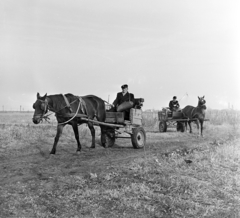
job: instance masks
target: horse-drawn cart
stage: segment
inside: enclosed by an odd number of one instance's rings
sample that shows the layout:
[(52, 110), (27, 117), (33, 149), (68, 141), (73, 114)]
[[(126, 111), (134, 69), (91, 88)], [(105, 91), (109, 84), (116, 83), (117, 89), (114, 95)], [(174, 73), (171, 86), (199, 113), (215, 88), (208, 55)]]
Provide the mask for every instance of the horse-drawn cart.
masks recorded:
[(145, 146), (146, 140), (146, 134), (144, 129), (142, 126), (142, 110), (133, 108), (131, 109), (130, 110), (130, 119), (125, 121), (124, 116), (124, 112), (106, 112), (106, 124), (109, 124), (105, 134), (106, 140), (106, 146), (110, 147), (114, 145), (116, 139), (119, 138), (127, 138), (131, 139), (132, 144), (135, 149), (142, 148)]
[[(58, 141), (65, 125), (71, 125), (73, 129), (77, 143), (77, 152), (81, 150), (81, 144), (79, 138), (78, 125), (85, 123), (87, 123), (92, 135), (92, 143), (91, 148), (95, 148), (95, 132), (94, 125), (99, 125), (101, 132), (101, 140), (102, 146), (107, 147), (113, 146), (116, 138), (130, 138), (134, 148), (141, 148), (145, 146), (146, 140), (146, 134), (142, 126), (142, 111), (141, 109), (144, 99), (134, 99), (133, 105), (131, 104), (130, 114), (125, 112), (113, 112), (109, 111), (105, 101), (98, 97), (93, 95), (89, 95), (80, 97), (69, 94), (64, 95), (60, 94), (47, 96), (46, 93), (42, 98), (37, 92), (37, 99), (33, 106), (34, 110), (33, 123), (38, 124), (44, 119), (48, 121), (50, 114), (46, 115), (49, 110), (55, 113), (58, 123), (57, 128), (57, 132), (52, 149), (50, 154), (55, 154)], [(122, 136), (123, 133), (128, 136)]]
[(80, 114), (76, 115), (82, 120), (86, 120), (85, 121), (91, 122), (95, 125), (102, 125), (106, 127), (105, 131), (106, 131), (105, 137), (106, 141), (106, 147), (112, 147), (114, 144), (116, 139), (119, 138), (130, 138), (134, 149), (144, 148), (146, 141), (146, 134), (144, 129), (142, 126), (142, 112), (141, 107), (144, 100), (145, 99), (139, 98), (141, 99), (135, 99), (135, 103), (133, 108), (130, 109), (130, 112), (129, 119), (125, 119), (125, 112), (112, 112), (108, 111), (108, 106), (110, 105), (106, 105), (106, 117), (105, 122), (100, 122), (96, 120), (91, 120), (87, 118)]
[[(184, 118), (183, 114), (181, 110), (177, 111), (171, 111), (167, 108), (163, 108), (161, 112), (160, 110), (158, 113), (159, 127), (159, 131), (162, 132), (166, 132), (168, 127), (175, 127), (177, 131), (182, 132), (186, 131), (185, 130), (185, 123), (189, 121), (196, 121), (196, 123), (198, 119), (195, 118), (189, 119)], [(204, 119), (204, 121), (209, 121), (209, 119)]]
[(162, 132), (166, 132), (168, 127), (176, 127), (177, 131), (185, 132), (185, 127), (184, 122), (186, 122), (186, 119), (182, 119), (182, 117), (183, 117), (181, 112), (170, 112), (169, 109), (165, 108), (163, 108), (161, 112), (160, 110), (158, 113), (159, 125), (159, 131)]

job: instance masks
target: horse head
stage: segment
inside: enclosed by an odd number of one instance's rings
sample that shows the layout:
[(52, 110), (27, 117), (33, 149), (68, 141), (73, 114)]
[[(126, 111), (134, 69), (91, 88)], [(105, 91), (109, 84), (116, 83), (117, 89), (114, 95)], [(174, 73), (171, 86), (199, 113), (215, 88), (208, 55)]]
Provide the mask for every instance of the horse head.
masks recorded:
[(198, 107), (200, 107), (206, 109), (205, 103), (206, 105), (206, 100), (204, 98), (205, 96), (202, 97), (198, 97), (199, 101), (198, 99)]
[(38, 124), (41, 122), (44, 117), (44, 116), (48, 111), (48, 107), (47, 94), (46, 94), (42, 97), (41, 97), (38, 92), (37, 95), (37, 99), (35, 103), (33, 104), (34, 114), (32, 119), (34, 124)]

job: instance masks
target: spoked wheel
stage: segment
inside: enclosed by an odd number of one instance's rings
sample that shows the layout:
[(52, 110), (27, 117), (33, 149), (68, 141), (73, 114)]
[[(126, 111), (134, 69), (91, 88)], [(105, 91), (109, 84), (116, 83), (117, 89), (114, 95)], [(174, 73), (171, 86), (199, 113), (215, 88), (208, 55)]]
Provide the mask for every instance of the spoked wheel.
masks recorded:
[(141, 127), (136, 127), (138, 128), (133, 128), (132, 130), (132, 134), (131, 138), (132, 144), (135, 149), (143, 148), (145, 146), (146, 142), (146, 135), (145, 130)]
[(177, 122), (177, 126), (176, 127), (177, 131), (182, 132), (186, 131), (185, 130), (185, 126), (183, 122)]
[[(115, 130), (113, 129), (108, 129), (105, 135), (106, 147), (112, 147), (115, 143)], [(101, 143), (102, 141), (102, 134), (101, 136)]]
[(160, 121), (159, 124), (159, 131), (162, 132), (166, 132), (167, 130), (167, 125), (166, 121)]

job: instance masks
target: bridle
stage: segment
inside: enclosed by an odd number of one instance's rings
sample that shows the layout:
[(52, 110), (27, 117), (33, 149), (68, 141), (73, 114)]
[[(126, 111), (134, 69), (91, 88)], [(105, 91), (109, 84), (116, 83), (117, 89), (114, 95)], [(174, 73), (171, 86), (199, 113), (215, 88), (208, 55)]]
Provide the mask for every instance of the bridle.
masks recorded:
[(191, 117), (194, 117), (196, 114), (193, 115), (193, 111), (197, 108), (200, 108), (201, 109), (206, 107), (205, 103), (206, 105), (206, 101), (202, 98), (199, 102), (198, 106), (193, 108), (191, 113)]
[[(42, 114), (37, 114), (33, 117), (38, 118), (40, 118), (41, 122), (44, 118), (47, 122), (50, 118), (48, 116), (52, 115), (51, 114), (44, 116), (44, 115), (48, 112), (49, 108), (48, 102), (46, 97), (45, 100), (38, 99), (36, 100), (41, 102), (41, 106), (39, 107), (43, 110)], [(35, 104), (37, 103), (34, 103), (33, 107), (35, 110)]]
[(198, 107), (200, 108), (205, 107), (206, 102), (205, 99), (202, 98), (199, 102)]
[[(73, 101), (67, 105), (57, 111), (56, 111), (52, 108), (50, 108), (50, 106), (48, 102), (47, 98), (46, 96), (45, 100), (38, 99), (36, 100), (41, 102), (41, 108), (43, 111), (43, 113), (42, 114), (38, 114), (33, 117), (38, 118), (40, 118), (41, 123), (42, 122), (44, 118), (46, 120), (44, 121), (50, 122), (47, 120), (50, 120), (49, 116), (53, 114), (54, 113), (56, 113), (57, 115), (58, 112), (72, 104), (78, 100), (79, 100), (79, 104), (77, 110), (75, 114), (71, 119), (67, 121), (62, 123), (57, 123), (60, 124), (64, 124), (70, 121), (75, 118), (78, 112), (80, 107), (81, 107), (83, 103), (82, 104), (83, 99), (80, 97), (77, 99)], [(45, 115), (49, 110), (54, 112), (52, 112), (52, 113)], [(35, 106), (34, 105), (37, 103), (34, 103), (33, 108), (35, 109)]]

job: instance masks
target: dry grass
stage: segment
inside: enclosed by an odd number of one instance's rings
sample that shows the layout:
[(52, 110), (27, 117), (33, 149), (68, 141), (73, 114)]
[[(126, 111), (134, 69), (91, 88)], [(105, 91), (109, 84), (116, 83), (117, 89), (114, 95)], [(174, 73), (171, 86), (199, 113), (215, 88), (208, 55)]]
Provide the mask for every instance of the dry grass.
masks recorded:
[(217, 110), (209, 109), (211, 110), (207, 110), (206, 116), (210, 119), (211, 124), (217, 125), (221, 125), (226, 123), (232, 125), (234, 127), (240, 123), (240, 111), (236, 110), (229, 110), (231, 109), (225, 110)]
[[(58, 148), (61, 153), (49, 159), (46, 149), (51, 148), (56, 131), (56, 127), (51, 125), (32, 126), (30, 123), (25, 125), (14, 125), (9, 123), (0, 126), (1, 175), (0, 198), (0, 217), (108, 217), (216, 217), (240, 217), (240, 139), (237, 127), (230, 124), (218, 125), (206, 124), (207, 133), (205, 139), (199, 139), (189, 134), (172, 132), (166, 133), (147, 133), (148, 144), (144, 150), (136, 150), (117, 147), (105, 150), (99, 147), (93, 151), (84, 149), (80, 156), (75, 155), (76, 144), (71, 127), (66, 127)], [(90, 134), (86, 126), (81, 126), (80, 130), (82, 137), (81, 141), (84, 147), (88, 146), (90, 139)], [(130, 154), (135, 154), (126, 161), (126, 157)], [(15, 116), (15, 121), (23, 119)], [(186, 163), (189, 159), (192, 163)], [(114, 163), (119, 158), (118, 163)]]

